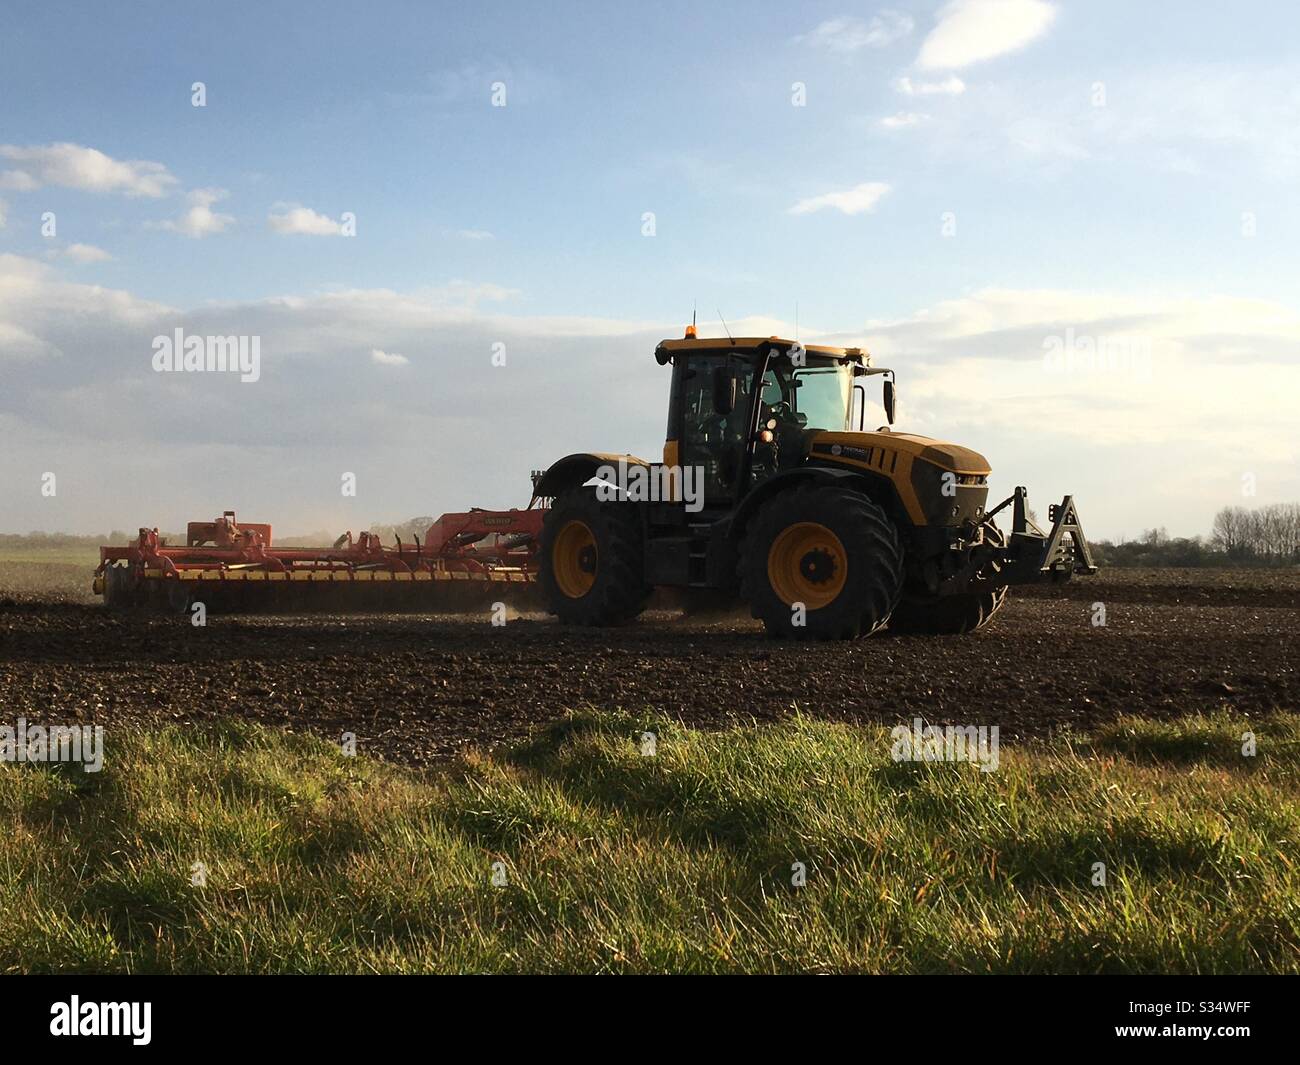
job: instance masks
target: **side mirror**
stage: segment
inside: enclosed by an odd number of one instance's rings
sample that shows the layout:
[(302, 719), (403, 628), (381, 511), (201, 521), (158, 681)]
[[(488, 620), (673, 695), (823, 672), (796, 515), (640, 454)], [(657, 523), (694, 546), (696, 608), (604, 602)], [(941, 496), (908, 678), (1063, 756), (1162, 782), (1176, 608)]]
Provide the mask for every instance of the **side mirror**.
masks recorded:
[(716, 413), (720, 415), (729, 415), (735, 410), (737, 393), (737, 383), (736, 376), (729, 365), (720, 365), (714, 369), (713, 378), (713, 406)]
[(895, 402), (896, 396), (895, 383), (891, 378), (884, 382), (883, 389), (883, 399), (886, 416), (888, 424), (893, 425), (895, 418)]

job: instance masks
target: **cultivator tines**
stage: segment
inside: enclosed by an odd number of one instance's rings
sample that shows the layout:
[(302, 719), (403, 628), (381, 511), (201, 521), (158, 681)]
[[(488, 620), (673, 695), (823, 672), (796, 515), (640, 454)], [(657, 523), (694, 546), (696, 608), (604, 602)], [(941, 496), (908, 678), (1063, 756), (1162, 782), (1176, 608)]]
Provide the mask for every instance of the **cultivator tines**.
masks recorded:
[(443, 515), (432, 524), (423, 540), (385, 546), (373, 532), (343, 533), (331, 548), (275, 547), (270, 524), (237, 524), (233, 510), (214, 521), (188, 523), (185, 546), (169, 546), (155, 529), (144, 528), (130, 545), (101, 547), (94, 588), (110, 607), (150, 606), (182, 611), (199, 601), (209, 610), (269, 611), (284, 610), (369, 610), (461, 608), (508, 594), (515, 603), (532, 587), (536, 571), (536, 554), (545, 508), (536, 506), (523, 510), (493, 511), (479, 510)]

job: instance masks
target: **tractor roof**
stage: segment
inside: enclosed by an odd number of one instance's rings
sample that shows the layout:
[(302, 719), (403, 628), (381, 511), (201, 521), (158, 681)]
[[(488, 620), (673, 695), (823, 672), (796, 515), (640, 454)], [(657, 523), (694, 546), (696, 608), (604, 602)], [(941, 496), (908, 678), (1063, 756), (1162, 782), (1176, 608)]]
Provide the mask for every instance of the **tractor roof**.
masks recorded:
[[(664, 365), (675, 355), (683, 353), (705, 355), (753, 352), (768, 344), (789, 350), (799, 342), (779, 337), (697, 338), (693, 336), (681, 339), (667, 339), (660, 342), (655, 351), (657, 361)], [(837, 358), (854, 360), (865, 366), (871, 366), (871, 355), (862, 348), (845, 348), (814, 344), (804, 344), (804, 349), (809, 353)]]

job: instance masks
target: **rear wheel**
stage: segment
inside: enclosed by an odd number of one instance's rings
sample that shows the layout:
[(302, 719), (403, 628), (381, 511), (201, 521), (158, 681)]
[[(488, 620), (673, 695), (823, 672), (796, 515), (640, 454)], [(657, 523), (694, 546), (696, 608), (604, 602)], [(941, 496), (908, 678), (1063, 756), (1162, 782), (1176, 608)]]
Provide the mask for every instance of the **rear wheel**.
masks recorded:
[(883, 510), (859, 492), (831, 486), (807, 486), (786, 491), (765, 504), (747, 530), (740, 550), (741, 593), (749, 603), (754, 617), (762, 620), (769, 635), (805, 639), (850, 639), (868, 635), (884, 625), (898, 600), (903, 582), (903, 555), (898, 533)]
[(540, 539), (540, 566), (538, 578), (549, 611), (566, 624), (601, 626), (622, 624), (641, 613), (652, 590), (644, 581), (644, 538), (637, 504), (620, 501), (599, 502), (591, 489), (574, 489), (558, 498), (547, 514)]

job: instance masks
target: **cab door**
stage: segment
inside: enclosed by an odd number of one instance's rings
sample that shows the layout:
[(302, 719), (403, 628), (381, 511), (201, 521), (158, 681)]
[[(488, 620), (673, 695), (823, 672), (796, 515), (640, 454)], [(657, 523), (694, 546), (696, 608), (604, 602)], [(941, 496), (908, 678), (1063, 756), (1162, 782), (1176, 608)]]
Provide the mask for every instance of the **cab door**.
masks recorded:
[(689, 356), (680, 367), (680, 461), (684, 469), (694, 467), (698, 472), (693, 480), (702, 488), (705, 507), (730, 507), (742, 493), (742, 479), (747, 476), (752, 406), (753, 367), (748, 359), (730, 355)]

